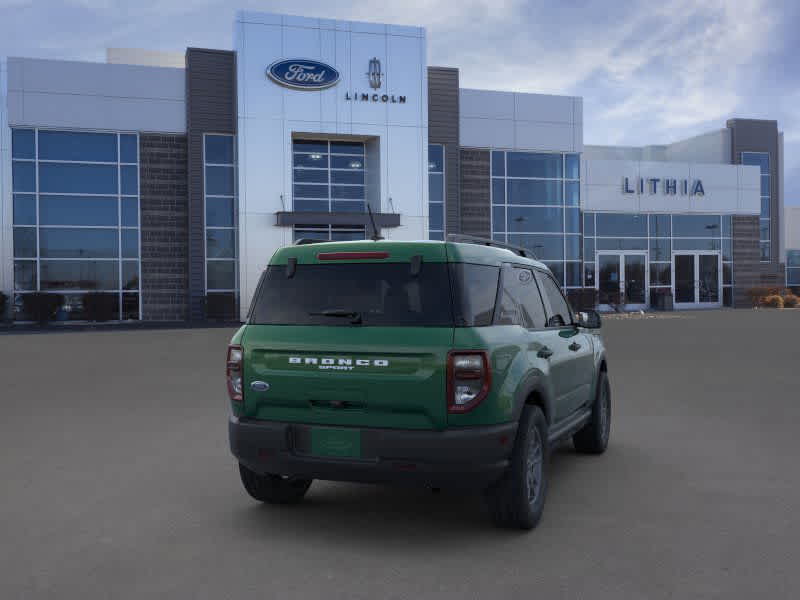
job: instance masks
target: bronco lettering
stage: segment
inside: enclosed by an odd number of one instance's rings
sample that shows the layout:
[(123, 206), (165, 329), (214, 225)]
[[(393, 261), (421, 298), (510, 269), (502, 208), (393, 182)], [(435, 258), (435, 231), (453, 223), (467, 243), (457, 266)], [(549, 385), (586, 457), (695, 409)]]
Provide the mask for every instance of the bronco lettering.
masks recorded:
[(354, 365), (361, 367), (371, 366), (376, 367), (389, 367), (390, 363), (385, 359), (376, 359), (372, 360), (368, 359), (339, 358), (329, 357), (305, 357), (289, 356), (288, 363), (292, 365), (316, 365), (321, 369), (352, 370)]

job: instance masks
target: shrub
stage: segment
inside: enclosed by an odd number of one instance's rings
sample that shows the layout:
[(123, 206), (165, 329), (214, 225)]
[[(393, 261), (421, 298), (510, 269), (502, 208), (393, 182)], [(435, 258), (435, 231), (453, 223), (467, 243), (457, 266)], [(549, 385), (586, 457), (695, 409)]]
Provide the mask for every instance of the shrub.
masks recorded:
[(746, 293), (751, 300), (752, 306), (766, 306), (765, 302), (768, 297), (775, 296), (783, 296), (790, 293), (790, 290), (783, 288), (762, 286), (758, 287), (749, 288)]
[(41, 324), (44, 324), (53, 319), (57, 311), (64, 304), (64, 297), (60, 294), (56, 294), (39, 292), (32, 293), (23, 295), (23, 308), (24, 312), (31, 319)]
[(86, 318), (87, 320), (100, 322), (112, 320), (118, 318), (118, 304), (119, 300), (117, 294), (97, 292), (90, 292), (83, 295), (82, 300)]
[(788, 308), (792, 308), (797, 307), (800, 302), (800, 298), (792, 293), (789, 293), (783, 297), (783, 303), (784, 307)]
[(4, 321), (7, 317), (8, 303), (8, 296), (1, 292), (0, 293), (0, 322)]
[(784, 299), (780, 295), (775, 294), (767, 296), (763, 299), (763, 305), (768, 307), (775, 308), (784, 308)]

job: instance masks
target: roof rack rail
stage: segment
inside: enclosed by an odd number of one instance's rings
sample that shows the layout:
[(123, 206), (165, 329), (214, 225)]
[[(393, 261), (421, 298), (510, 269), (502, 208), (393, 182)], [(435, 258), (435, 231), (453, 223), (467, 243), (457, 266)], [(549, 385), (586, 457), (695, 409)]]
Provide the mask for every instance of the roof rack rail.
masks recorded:
[(447, 241), (462, 243), (469, 243), (501, 248), (509, 250), (523, 257), (538, 260), (534, 252), (526, 248), (480, 237), (460, 234), (447, 234)]
[(294, 243), (294, 245), (306, 245), (320, 243), (325, 243), (331, 240), (323, 240), (311, 238), (298, 238)]

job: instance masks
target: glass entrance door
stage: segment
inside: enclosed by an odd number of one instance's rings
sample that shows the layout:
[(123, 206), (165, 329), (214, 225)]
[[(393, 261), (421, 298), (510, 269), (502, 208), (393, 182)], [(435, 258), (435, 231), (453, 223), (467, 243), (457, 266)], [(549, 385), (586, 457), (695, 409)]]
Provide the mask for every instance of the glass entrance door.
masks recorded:
[(621, 304), (621, 280), (620, 259), (619, 255), (613, 254), (598, 254), (597, 277), (598, 294), (599, 304), (606, 306), (615, 306)]
[(685, 255), (674, 255), (674, 304), (692, 304), (696, 302), (695, 275), (695, 257), (691, 254)]
[(705, 303), (717, 304), (720, 302), (719, 259), (718, 255), (706, 254), (698, 255), (698, 302)]
[(626, 305), (631, 305), (642, 306), (646, 305), (646, 255), (642, 254), (627, 254), (621, 256), (624, 267), (624, 287), (625, 301)]
[(673, 254), (673, 287), (675, 308), (705, 308), (721, 306), (721, 279), (720, 256), (719, 252), (689, 252)]
[(598, 300), (601, 310), (613, 310), (620, 307), (626, 310), (639, 310), (647, 307), (647, 257), (645, 253), (639, 252), (598, 252), (596, 269), (597, 277)]

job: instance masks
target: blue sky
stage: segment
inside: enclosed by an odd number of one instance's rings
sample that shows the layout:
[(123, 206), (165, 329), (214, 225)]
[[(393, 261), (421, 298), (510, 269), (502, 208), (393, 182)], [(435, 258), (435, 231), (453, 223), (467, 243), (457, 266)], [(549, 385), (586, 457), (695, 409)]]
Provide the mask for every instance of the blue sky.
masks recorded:
[(134, 47), (182, 51), (186, 46), (231, 48), (233, 16), (237, 8), (325, 17), (420, 25), (427, 27), (429, 64), (460, 67), (463, 87), (579, 95), (584, 97), (584, 141), (589, 144), (639, 145), (665, 143), (724, 126), (730, 116), (777, 119), (785, 135), (785, 184), (787, 204), (800, 204), (800, 62), (796, 59), (800, 43), (794, 23), (800, 18), (800, 3), (781, 0), (670, 0), (625, 2), (481, 0), (398, 0), (382, 2), (326, 0), (225, 1), (139, 0), (132, 2), (105, 0), (75, 0), (71, 2), (0, 0), (0, 56), (9, 55), (104, 61), (105, 47)]

